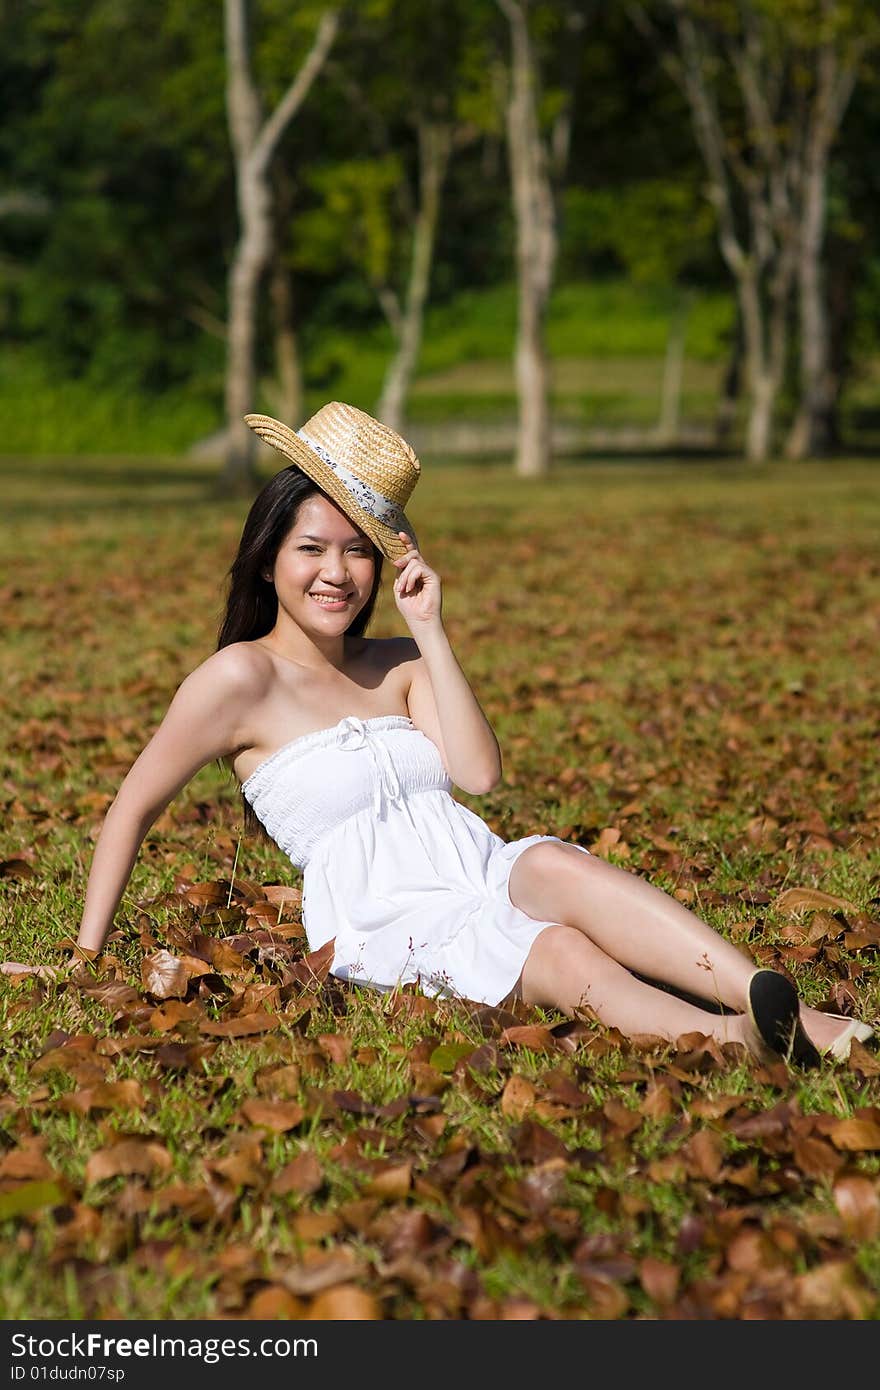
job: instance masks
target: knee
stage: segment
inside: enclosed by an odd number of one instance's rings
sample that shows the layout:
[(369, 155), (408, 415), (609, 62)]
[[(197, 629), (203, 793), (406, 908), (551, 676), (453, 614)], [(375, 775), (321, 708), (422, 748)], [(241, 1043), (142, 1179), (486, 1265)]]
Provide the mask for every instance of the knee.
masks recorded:
[(543, 930), (534, 942), (527, 958), (521, 977), (521, 996), (526, 1003), (559, 1008), (567, 1012), (585, 996), (590, 947), (585, 937), (575, 928), (563, 925), (550, 925)]
[(562, 874), (568, 873), (575, 865), (575, 861), (586, 863), (590, 857), (573, 846), (560, 843), (543, 841), (528, 848), (521, 857), (521, 861), (535, 876), (548, 880), (555, 880)]
[(592, 857), (575, 846), (544, 841), (530, 847), (520, 856), (514, 868), (518, 882), (526, 884), (540, 893), (575, 880), (586, 872), (595, 862)]

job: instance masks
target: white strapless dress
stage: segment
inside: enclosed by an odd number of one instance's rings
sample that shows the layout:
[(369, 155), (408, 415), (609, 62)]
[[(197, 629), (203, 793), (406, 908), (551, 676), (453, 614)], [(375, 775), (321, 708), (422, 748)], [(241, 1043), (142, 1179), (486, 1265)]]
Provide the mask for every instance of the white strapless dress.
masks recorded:
[(297, 738), (266, 759), (243, 784), (242, 792), (270, 836), (304, 873), (303, 920), (310, 948), (316, 950), (335, 937), (332, 973), (343, 980), (383, 988), (417, 981), (424, 992), (497, 1005), (517, 981), (534, 939), (551, 923), (534, 919), (512, 904), (507, 886), (513, 863), (530, 845), (557, 837), (534, 835), (507, 843), (450, 794), (451, 785), (435, 745), (403, 715), (362, 719), (348, 716), (333, 727)]

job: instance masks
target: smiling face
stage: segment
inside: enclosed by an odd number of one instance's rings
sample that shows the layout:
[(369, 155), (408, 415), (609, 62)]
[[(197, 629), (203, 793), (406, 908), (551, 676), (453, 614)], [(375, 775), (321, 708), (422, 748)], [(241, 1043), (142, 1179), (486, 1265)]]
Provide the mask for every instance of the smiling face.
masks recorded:
[(305, 631), (326, 636), (338, 636), (348, 628), (370, 597), (375, 574), (375, 563), (372, 543), (337, 506), (321, 493), (306, 499), (300, 506), (294, 523), (278, 550), (272, 576), (278, 599), (279, 617), (283, 612)]

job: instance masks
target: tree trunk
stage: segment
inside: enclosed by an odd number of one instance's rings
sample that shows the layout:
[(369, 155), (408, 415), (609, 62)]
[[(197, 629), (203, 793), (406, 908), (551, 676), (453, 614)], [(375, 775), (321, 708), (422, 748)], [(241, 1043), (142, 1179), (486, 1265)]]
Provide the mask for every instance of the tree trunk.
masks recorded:
[(258, 296), (261, 277), (271, 250), (271, 221), (268, 204), (268, 190), (257, 181), (241, 177), (239, 184), (239, 204), (242, 230), (229, 275), (227, 358), (225, 399), (227, 420), (227, 444), (223, 482), (230, 491), (248, 491), (255, 481), (254, 456), (254, 435), (242, 417), (253, 409), (256, 392), (256, 343)]
[(399, 318), (398, 346), (387, 370), (377, 410), (378, 419), (399, 432), (403, 431), (410, 384), (417, 364), (422, 338), (425, 307), (429, 290), (442, 187), (451, 149), (451, 129), (444, 125), (424, 122), (419, 124), (419, 207), (414, 229), (410, 275), (403, 311)]
[(741, 393), (744, 347), (741, 320), (738, 312), (727, 363), (725, 369), (715, 420), (715, 440), (719, 447), (725, 445), (729, 439), (733, 429)]
[(675, 309), (668, 334), (661, 391), (661, 405), (657, 434), (662, 443), (671, 444), (677, 439), (680, 427), (681, 401), (685, 340), (689, 306), (687, 297), (682, 294)]
[(330, 50), (338, 28), (338, 12), (328, 10), (321, 18), (315, 39), (305, 61), (270, 117), (261, 126), (258, 95), (250, 67), (247, 0), (225, 0), (225, 26), (227, 65), (227, 112), (235, 166), (240, 235), (229, 274), (228, 340), (225, 397), (227, 421), (227, 443), (223, 483), (231, 491), (250, 491), (255, 481), (254, 436), (242, 417), (253, 409), (256, 393), (256, 354), (257, 316), (260, 284), (272, 250), (272, 195), (268, 169), (278, 142), (307, 95)]
[(746, 458), (749, 463), (761, 464), (767, 461), (772, 441), (772, 428), (777, 388), (768, 369), (764, 367), (752, 380), (746, 436)]
[(764, 312), (758, 280), (749, 262), (745, 262), (739, 269), (737, 288), (745, 351), (746, 375), (749, 395), (745, 445), (746, 458), (751, 463), (764, 463), (769, 453), (775, 395), (766, 349)]
[(515, 471), (521, 476), (544, 476), (549, 470), (551, 458), (551, 418), (549, 392), (549, 369), (545, 337), (545, 323), (557, 251), (556, 215), (545, 150), (538, 127), (535, 62), (523, 0), (497, 0), (510, 23), (512, 48), (509, 98), (507, 108), (507, 132), (516, 228), (518, 288), (518, 328), (515, 361), (519, 416)]
[(278, 418), (295, 429), (303, 416), (303, 386), (294, 308), (294, 299), (290, 274), (280, 258), (276, 257), (272, 266), (269, 285), (274, 323), (276, 378), (273, 408)]
[(823, 270), (823, 256), (827, 216), (827, 184), (830, 150), (855, 82), (855, 65), (840, 67), (832, 39), (820, 46), (817, 64), (816, 89), (808, 126), (804, 164), (798, 275), (800, 330), (800, 401), (786, 445), (786, 455), (794, 460), (827, 453), (836, 436), (836, 390), (830, 356), (830, 345)]

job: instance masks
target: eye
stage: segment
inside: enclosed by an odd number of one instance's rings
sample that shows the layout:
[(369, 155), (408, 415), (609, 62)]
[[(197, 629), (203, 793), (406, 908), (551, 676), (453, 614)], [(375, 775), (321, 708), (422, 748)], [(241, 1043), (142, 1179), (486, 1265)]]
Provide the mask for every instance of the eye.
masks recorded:
[(321, 548), (315, 545), (305, 544), (297, 547), (302, 551), (313, 553), (319, 553)]

